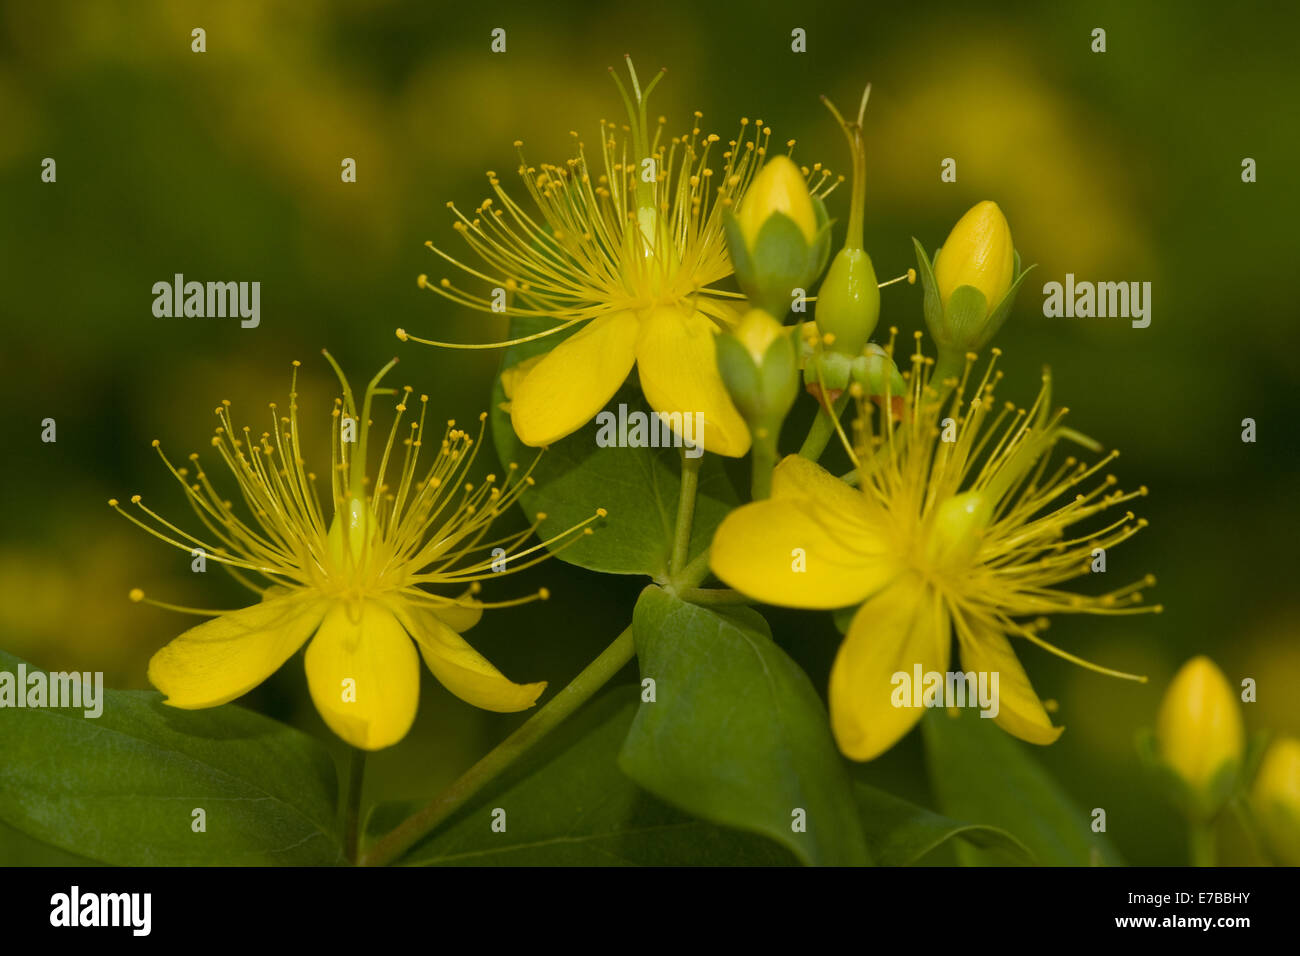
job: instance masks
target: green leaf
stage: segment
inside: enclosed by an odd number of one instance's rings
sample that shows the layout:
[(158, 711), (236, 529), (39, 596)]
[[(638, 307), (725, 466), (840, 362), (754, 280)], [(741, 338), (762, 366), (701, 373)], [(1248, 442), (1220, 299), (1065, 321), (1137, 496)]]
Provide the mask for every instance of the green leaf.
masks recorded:
[[(1105, 835), (1091, 831), (1092, 815), (1076, 805), (1055, 780), (1031, 757), (1027, 746), (976, 713), (963, 711), (956, 718), (937, 710), (927, 714), (922, 723), (931, 782), (941, 811), (949, 816), (996, 826), (1015, 835), (1043, 865), (1119, 865), (1122, 861)], [(1003, 862), (982, 851), (962, 847), (958, 854), (967, 865), (989, 865)]]
[[(755, 836), (692, 819), (642, 791), (617, 768), (617, 753), (636, 712), (636, 688), (614, 689), (573, 717), (529, 757), (524, 769), (506, 777), (468, 808), (457, 814), (447, 826), (414, 848), (398, 862), (408, 865), (552, 866), (561, 865), (793, 865), (797, 861), (774, 843)], [(415, 807), (409, 803), (378, 806), (367, 822), (367, 833), (376, 837), (397, 824)], [(492, 830), (494, 809), (504, 810), (505, 831)]]
[[(667, 578), (680, 484), (681, 450), (674, 448), (599, 447), (596, 442), (597, 426), (594, 422), (546, 449), (532, 474), (537, 484), (521, 497), (521, 505), (529, 516), (541, 511), (547, 515), (538, 532), (545, 539), (590, 518), (597, 508), (605, 508), (609, 516), (593, 525), (594, 533), (557, 552), (562, 561), (603, 573), (644, 574), (661, 581)], [(717, 455), (706, 455), (702, 466), (688, 558), (706, 549), (719, 522), (739, 502)], [(500, 407), (505, 398), (499, 378), (494, 388), (491, 426), (500, 461), (528, 465), (539, 451), (523, 445), (515, 435), (509, 417)], [(559, 335), (511, 348), (504, 358), (503, 369), (558, 343)], [(623, 402), (631, 412), (650, 413), (637, 389), (625, 386), (609, 403), (614, 410)], [(512, 336), (526, 335), (546, 326), (517, 318), (511, 325)]]
[[(633, 626), (641, 675), (655, 680), (656, 702), (642, 702), (619, 759), (625, 772), (652, 793), (693, 815), (768, 836), (789, 848), (801, 861), (811, 864), (861, 864), (869, 860), (844, 763), (831, 739), (827, 713), (806, 674), (772, 641), (766, 621), (750, 608), (714, 610), (685, 603), (654, 585), (644, 590), (634, 612)], [(793, 832), (796, 810), (804, 811), (806, 832)]]
[(948, 840), (960, 839), (981, 848), (1003, 853), (1008, 860), (1029, 863), (1033, 862), (1032, 852), (1007, 831), (992, 826), (960, 823), (865, 784), (855, 783), (853, 792), (861, 810), (865, 837), (873, 859), (882, 866), (912, 866)]
[[(184, 711), (165, 706), (159, 693), (105, 690), (101, 716), (84, 717), (84, 708), (6, 708), (0, 711), (0, 820), (38, 840), (91, 859), (117, 865), (219, 865), (328, 864), (344, 862), (335, 835), (338, 782), (332, 758), (316, 740), (282, 724), (232, 705), (201, 711)], [(21, 661), (0, 651), (0, 671), (17, 675)], [(206, 832), (192, 831), (196, 808), (206, 811)], [(38, 669), (25, 665), (28, 682)]]

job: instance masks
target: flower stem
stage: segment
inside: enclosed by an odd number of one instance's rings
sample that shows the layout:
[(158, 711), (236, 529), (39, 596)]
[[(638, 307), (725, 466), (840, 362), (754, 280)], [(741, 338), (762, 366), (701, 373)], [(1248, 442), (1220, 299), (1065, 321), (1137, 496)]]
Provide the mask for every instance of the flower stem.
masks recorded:
[(1189, 850), (1191, 866), (1200, 867), (1214, 867), (1216, 862), (1215, 832), (1212, 823), (1205, 823), (1191, 822), (1189, 826)]
[(777, 459), (777, 450), (775, 436), (767, 433), (761, 435), (755, 434), (751, 448), (752, 453), (751, 468), (751, 500), (758, 501), (770, 497), (771, 491), (772, 475)]
[(670, 577), (677, 575), (687, 561), (697, 493), (699, 473), (703, 459), (702, 455), (693, 458), (687, 456), (683, 448), (680, 488), (674, 535), (669, 571)]
[(364, 774), (367, 752), (358, 748), (351, 748), (345, 803), (344, 832), (344, 842), (347, 861), (355, 864), (358, 860), (360, 807), (364, 781)]
[(485, 786), (523, 755), (596, 693), (632, 659), (635, 652), (632, 630), (629, 626), (571, 682), (501, 743), (482, 758), (434, 799), (366, 850), (358, 862), (364, 866), (380, 866), (393, 862), (463, 806)]
[(1238, 794), (1231, 798), (1228, 805), (1248, 839), (1250, 845), (1257, 858), (1263, 861), (1267, 861), (1271, 858), (1264, 848), (1264, 841), (1259, 831), (1258, 825), (1248, 803)]
[(960, 380), (965, 368), (966, 357), (964, 351), (950, 347), (940, 347), (937, 359), (929, 380), (931, 385), (938, 391), (942, 391), (944, 380), (955, 378)]
[(831, 438), (836, 432), (836, 423), (849, 401), (848, 391), (844, 391), (833, 403), (832, 410), (828, 411), (824, 404), (820, 404), (818, 413), (799, 452), (801, 456), (817, 461), (823, 453)]
[(685, 565), (675, 579), (679, 591), (698, 587), (710, 574), (709, 560), (711, 548), (707, 548)]

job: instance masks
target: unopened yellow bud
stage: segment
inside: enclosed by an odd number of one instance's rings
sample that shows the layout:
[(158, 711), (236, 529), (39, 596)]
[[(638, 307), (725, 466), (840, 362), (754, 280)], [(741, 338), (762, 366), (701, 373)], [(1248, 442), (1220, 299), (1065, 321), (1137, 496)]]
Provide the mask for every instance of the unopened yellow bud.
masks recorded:
[(813, 244), (818, 232), (817, 217), (805, 179), (797, 166), (788, 156), (779, 155), (770, 160), (755, 178), (746, 193), (737, 216), (746, 243), (751, 249), (755, 246), (759, 232), (772, 214), (781, 212), (795, 222), (807, 243)]
[(751, 309), (731, 332), (720, 335), (715, 340), (719, 372), (736, 408), (749, 426), (756, 440), (768, 436), (773, 442), (798, 393), (798, 355), (791, 328), (783, 325), (762, 309)]
[(1240, 766), (1245, 746), (1244, 728), (1236, 696), (1220, 669), (1208, 657), (1199, 656), (1187, 662), (1174, 677), (1165, 694), (1157, 717), (1156, 740), (1159, 759), (1183, 781), (1195, 801), (1194, 810), (1200, 816), (1208, 818), (1218, 810), (1231, 791), (1232, 783)]
[(942, 303), (946, 306), (953, 292), (960, 286), (969, 285), (980, 291), (985, 297), (987, 310), (994, 310), (1010, 289), (1013, 279), (1015, 253), (1008, 223), (998, 205), (991, 201), (982, 201), (974, 206), (956, 223), (934, 261), (934, 273)]
[(786, 328), (763, 309), (751, 309), (736, 327), (733, 333), (753, 359), (756, 365), (762, 365), (769, 346), (780, 336), (786, 333)]
[(1260, 827), (1268, 843), (1268, 851), (1280, 863), (1290, 866), (1300, 866), (1300, 741), (1293, 738), (1281, 738), (1270, 745), (1261, 764), (1251, 794), (1251, 803)]

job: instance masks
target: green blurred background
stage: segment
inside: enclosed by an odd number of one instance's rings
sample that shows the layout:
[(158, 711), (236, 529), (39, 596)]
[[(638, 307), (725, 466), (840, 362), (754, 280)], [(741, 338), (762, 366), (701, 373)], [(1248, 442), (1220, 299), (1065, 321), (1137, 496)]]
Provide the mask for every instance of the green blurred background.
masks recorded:
[[(486, 194), (485, 170), (513, 171), (517, 137), (534, 160), (567, 158), (571, 128), (592, 139), (601, 119), (621, 112), (605, 70), (629, 52), (643, 72), (669, 67), (652, 107), (678, 132), (700, 108), (706, 130), (730, 136), (739, 116), (761, 117), (800, 159), (847, 167), (846, 147), (817, 95), (850, 104), (870, 79), (867, 245), (883, 278), (914, 265), (910, 236), (934, 249), (963, 210), (986, 197), (1001, 204), (1025, 261), (1039, 263), (998, 343), (1006, 350), (1004, 397), (1027, 402), (1046, 362), (1076, 427), (1123, 451), (1117, 472), (1125, 487), (1148, 484), (1150, 530), (1108, 556), (1111, 583), (1155, 572), (1162, 617), (1057, 619), (1048, 637), (1087, 658), (1152, 677), (1146, 686), (1101, 677), (1029, 648), (1022, 656), (1041, 695), (1060, 701), (1061, 741), (1038, 753), (1083, 808), (1106, 807), (1111, 838), (1133, 864), (1183, 862), (1182, 832), (1137, 764), (1133, 743), (1177, 665), (1196, 652), (1212, 654), (1233, 682), (1255, 677), (1260, 700), (1245, 707), (1248, 729), (1300, 734), (1300, 600), (1295, 587), (1297, 445), (1293, 396), (1299, 377), (1296, 293), (1298, 11), (1277, 5), (1108, 2), (1030, 7), (961, 3), (762, 5), (672, 0), (591, 8), (562, 0), (524, 7), (404, 2), (57, 2), (0, 3), (0, 228), (5, 520), (0, 525), (0, 647), (49, 669), (104, 670), (109, 687), (144, 687), (148, 656), (194, 620), (126, 601), (131, 586), (180, 604), (235, 607), (246, 594), (222, 574), (193, 575), (188, 557), (138, 532), (104, 504), (138, 492), (175, 518), (186, 508), (148, 443), (156, 437), (177, 457), (205, 446), (216, 400), (230, 398), (243, 421), (259, 422), (269, 400), (285, 401), (290, 359), (304, 360), (303, 411), (321, 439), (335, 387), (318, 350), (327, 346), (356, 380), (398, 354), (397, 379), (429, 394), (446, 416), (470, 420), (487, 405), (496, 353), (445, 353), (396, 341), (393, 329), (466, 342), (503, 337), (503, 320), (463, 311), (416, 287), (418, 273), (442, 274), (424, 240), (458, 248), (445, 202), (472, 207)], [(552, 602), (487, 615), (470, 637), (513, 678), (564, 684), (623, 627), (642, 580), (603, 577), (555, 562), (496, 587), (499, 598), (548, 584)], [(368, 799), (419, 797), (450, 781), (522, 719), (473, 711), (426, 676), (412, 737), (371, 760)], [(1152, 326), (1138, 331), (1119, 319), (1044, 319), (1040, 286), (1069, 272), (1080, 279), (1153, 282)], [(155, 319), (151, 286), (180, 272), (193, 279), (262, 282), (262, 326), (243, 330), (234, 319)], [(242, 702), (335, 742), (314, 712), (295, 661)], [(838, 638), (826, 621), (776, 612), (775, 635), (823, 688)], [(916, 733), (861, 776), (929, 804)], [(882, 325), (920, 328), (920, 287), (886, 289)], [(64, 858), (0, 830), (0, 862), (46, 862)], [(1224, 862), (1250, 862), (1239, 834), (1227, 831)], [(785, 441), (792, 449), (812, 410), (804, 404)], [(958, 182), (940, 183), (942, 158), (957, 159)], [(40, 182), (42, 158), (57, 159), (57, 184)], [(342, 158), (356, 158), (358, 182), (340, 183)], [(494, 27), (507, 29), (507, 53), (488, 51)], [(790, 52), (792, 28), (807, 30), (808, 53)], [(1258, 161), (1258, 183), (1241, 183), (1242, 158)], [(1090, 52), (1092, 28), (1107, 29), (1108, 52)], [(40, 442), (40, 422), (57, 419), (57, 444)], [(207, 30), (207, 53), (190, 52), (192, 28)], [(1258, 422), (1258, 443), (1240, 441), (1244, 417)], [(847, 189), (832, 196), (832, 215), (846, 218)]]

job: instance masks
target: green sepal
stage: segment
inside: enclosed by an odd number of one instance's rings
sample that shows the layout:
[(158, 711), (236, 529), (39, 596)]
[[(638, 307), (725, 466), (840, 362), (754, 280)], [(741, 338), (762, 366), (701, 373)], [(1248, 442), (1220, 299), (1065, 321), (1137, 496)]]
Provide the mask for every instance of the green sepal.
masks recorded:
[(747, 420), (751, 411), (756, 407), (762, 392), (759, 369), (748, 350), (732, 335), (725, 333), (715, 337), (717, 366), (724, 384), (736, 407)]
[(819, 229), (811, 244), (805, 238), (803, 232), (791, 217), (781, 212), (773, 212), (763, 223), (752, 247), (747, 245), (737, 217), (730, 209), (723, 211), (723, 223), (732, 265), (739, 285), (752, 304), (765, 310), (779, 319), (789, 313), (793, 300), (793, 289), (806, 289), (817, 276), (829, 253), (830, 222), (820, 201), (814, 200)]
[(1019, 254), (1015, 253), (1015, 260), (1016, 277), (1007, 292), (991, 313), (981, 334), (971, 346), (971, 350), (979, 350), (995, 336), (1008, 317), (1023, 280), (1037, 265), (1032, 265), (1027, 269), (1021, 271)]
[(975, 350), (982, 334), (981, 330), (988, 314), (988, 303), (982, 291), (970, 285), (962, 285), (953, 290), (945, 309), (940, 334), (935, 334), (935, 339), (940, 348), (953, 348), (964, 352)]
[(841, 391), (848, 387), (852, 377), (854, 357), (835, 351), (821, 350), (810, 358), (805, 367), (803, 376), (805, 385), (824, 387), (829, 390)]
[(787, 326), (767, 347), (760, 362), (756, 363), (748, 350), (733, 334), (725, 333), (715, 338), (719, 372), (734, 404), (751, 429), (764, 428), (770, 433), (776, 434), (797, 397), (799, 388), (797, 351), (791, 336), (793, 328)]
[(741, 276), (752, 277), (754, 266), (737, 217), (731, 208), (723, 209), (722, 218), (727, 246), (733, 270), (742, 289), (746, 288), (748, 280), (742, 280)]
[(753, 274), (751, 281), (752, 291), (746, 290), (751, 301), (763, 308), (779, 320), (789, 312), (793, 301), (793, 290), (797, 288), (807, 289), (809, 280), (813, 277), (809, 267), (815, 263), (815, 250), (804, 237), (804, 233), (792, 218), (781, 212), (774, 212), (763, 222), (751, 250)]
[(906, 384), (896, 365), (883, 347), (869, 342), (864, 353), (853, 360), (852, 367), (852, 376), (864, 389), (868, 395), (884, 397), (886, 393), (886, 374), (889, 382), (888, 391), (889, 397), (903, 397), (906, 393)]
[(1148, 728), (1142, 728), (1136, 735), (1136, 746), (1140, 760), (1151, 774), (1165, 800), (1180, 811), (1188, 820), (1199, 823), (1208, 823), (1218, 815), (1234, 792), (1241, 777), (1241, 762), (1226, 759), (1215, 773), (1208, 787), (1202, 790), (1192, 788), (1182, 777), (1161, 758), (1154, 733)]
[(812, 197), (816, 220), (817, 232), (809, 249), (808, 272), (808, 283), (812, 284), (822, 275), (829, 261), (831, 232), (834, 221), (830, 219), (824, 203), (820, 197)]
[(923, 311), (926, 323), (933, 337), (938, 342), (943, 316), (943, 308), (931, 262), (919, 240), (912, 238), (917, 259), (918, 272), (923, 288)]

